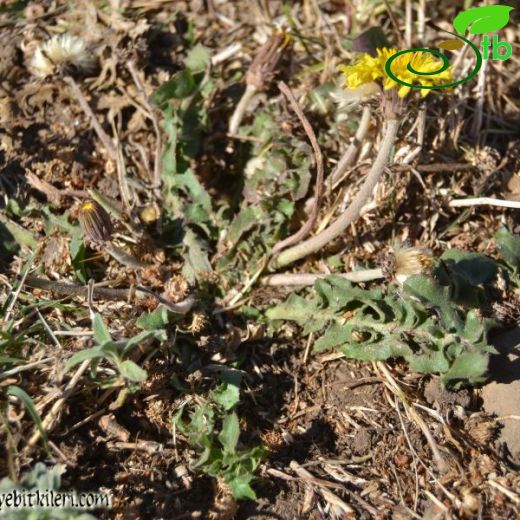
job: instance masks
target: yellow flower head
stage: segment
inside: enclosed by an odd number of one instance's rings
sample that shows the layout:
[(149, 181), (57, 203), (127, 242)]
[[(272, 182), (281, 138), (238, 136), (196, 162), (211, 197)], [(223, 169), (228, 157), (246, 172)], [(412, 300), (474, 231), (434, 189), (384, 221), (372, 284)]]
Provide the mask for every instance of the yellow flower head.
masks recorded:
[[(376, 80), (382, 80), (383, 88), (387, 90), (398, 87), (398, 97), (403, 98), (409, 94), (412, 88), (408, 86), (400, 84), (388, 76), (385, 69), (385, 65), (389, 58), (399, 52), (396, 48), (378, 48), (376, 57), (364, 54), (357, 58), (353, 65), (347, 66), (343, 65), (338, 67), (345, 77), (345, 87), (352, 89), (357, 88), (361, 85)], [(425, 86), (433, 86), (451, 82), (452, 78), (450, 67), (438, 74), (432, 74), (442, 67), (442, 62), (434, 58), (430, 53), (419, 51), (411, 52), (396, 57), (390, 66), (394, 75), (403, 82)], [(408, 64), (414, 71), (433, 73), (430, 75), (424, 75), (413, 73), (408, 68)], [(420, 89), (423, 97), (429, 94), (430, 89)]]
[(359, 56), (354, 64), (349, 66), (345, 65), (341, 65), (337, 68), (343, 73), (345, 80), (345, 86), (349, 89), (355, 89), (364, 84), (366, 84), (383, 77), (383, 70), (380, 64), (380, 59), (369, 55), (370, 54), (364, 54)]

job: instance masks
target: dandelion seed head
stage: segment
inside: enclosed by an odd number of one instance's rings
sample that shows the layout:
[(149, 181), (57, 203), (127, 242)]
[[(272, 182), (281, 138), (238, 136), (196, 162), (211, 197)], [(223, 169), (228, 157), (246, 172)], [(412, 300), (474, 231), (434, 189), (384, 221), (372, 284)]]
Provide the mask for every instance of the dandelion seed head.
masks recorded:
[(410, 277), (417, 275), (422, 275), (430, 273), (433, 265), (433, 257), (430, 250), (420, 247), (410, 247), (397, 241), (393, 246), (391, 255), (383, 263), (382, 268), (385, 276), (390, 280), (395, 279), (401, 286)]
[(61, 67), (74, 67), (79, 70), (83, 71), (87, 71), (93, 67), (94, 63), (94, 59), (90, 54), (86, 43), (82, 38), (67, 33), (60, 35), (55, 35), (42, 45), (37, 48), (30, 62), (29, 67), (33, 74), (42, 78), (52, 75)]
[(400, 244), (396, 244), (393, 249), (395, 260), (395, 279), (402, 285), (410, 277), (416, 275), (426, 274), (430, 271), (433, 264), (433, 258), (430, 251), (428, 249), (419, 247), (408, 247)]

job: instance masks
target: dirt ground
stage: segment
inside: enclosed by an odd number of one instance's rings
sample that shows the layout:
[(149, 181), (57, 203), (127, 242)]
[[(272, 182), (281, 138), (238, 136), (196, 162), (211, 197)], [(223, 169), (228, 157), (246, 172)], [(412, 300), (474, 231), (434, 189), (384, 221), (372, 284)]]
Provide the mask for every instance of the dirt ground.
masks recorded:
[[(319, 233), (350, 204), (377, 156), (386, 115), (374, 99), (349, 101), (343, 114), (331, 94), (343, 84), (337, 65), (354, 63), (356, 35), (379, 25), (393, 46), (406, 48), (405, 38), (433, 46), (439, 28), (450, 30), (455, 14), (481, 3), (344, 0), (193, 0), (7, 1), (0, 3), (0, 325), (0, 466), (1, 490), (29, 484), (22, 479), (40, 462), (61, 472), (60, 490), (111, 492), (113, 508), (89, 512), (99, 519), (383, 519), (520, 519), (519, 283), (516, 268), (506, 269), (512, 318), (490, 325), (485, 341), (494, 346), (483, 381), (446, 388), (441, 370), (417, 372), (403, 359), (345, 355), (346, 349), (313, 349), (322, 332), (311, 323), (269, 319), (268, 311), (298, 295), (314, 298), (310, 285), (270, 284), (267, 275), (335, 274), (383, 266), (397, 237), (439, 256), (451, 249), (488, 256), (506, 270), (496, 232), (505, 227), (516, 237), (520, 229), (517, 208), (482, 205), (456, 208), (451, 200), (478, 196), (520, 201), (520, 68), (517, 9), (500, 35), (513, 45), (509, 61), (489, 61), (477, 78), (457, 88), (409, 98), (389, 165), (360, 215), (340, 235), (315, 252), (273, 269), (272, 250), (315, 217), (310, 235)], [(68, 44), (74, 63), (48, 60), (53, 50), (44, 43), (65, 33), (79, 39)], [(331, 190), (328, 178), (351, 142), (357, 157)], [(357, 285), (364, 290), (381, 290), (383, 299), (402, 292), (380, 276)], [(288, 98), (277, 85), (281, 79), (288, 85), (317, 137), (314, 143)], [(234, 132), (231, 122), (248, 84), (257, 86)], [(372, 118), (361, 141), (353, 140), (366, 106), (372, 106)], [(2, 518), (80, 518), (58, 510), (30, 517), (6, 512)], [(323, 196), (319, 196), (319, 161), (316, 146), (321, 149), (324, 167)], [(471, 55), (453, 53), (462, 70), (471, 70)], [(348, 323), (357, 310), (340, 308), (341, 323)], [(484, 324), (489, 309), (483, 307), (475, 313)], [(423, 346), (411, 340), (413, 354)], [(433, 322), (442, 313), (433, 305)]]

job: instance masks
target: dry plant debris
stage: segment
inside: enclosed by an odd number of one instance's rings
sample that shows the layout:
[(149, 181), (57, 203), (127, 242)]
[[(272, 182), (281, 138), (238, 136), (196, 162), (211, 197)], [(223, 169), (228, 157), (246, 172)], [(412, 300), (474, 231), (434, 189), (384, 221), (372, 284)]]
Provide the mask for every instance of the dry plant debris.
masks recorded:
[[(520, 511), (518, 360), (520, 316), (519, 136), (520, 110), (519, 10), (469, 3), (369, 0), (234, 0), (7, 1), (0, 5), (0, 448), (0, 495), (16, 488), (106, 492), (112, 496), (111, 509), (0, 512), (1, 518), (277, 518), (281, 519), (466, 518), (515, 519)], [(425, 88), (465, 77), (476, 65), (469, 48), (444, 35), (456, 18), (457, 31), (488, 29), (513, 48), (509, 59), (484, 60), (478, 76), (451, 89), (420, 90), (395, 82), (385, 69), (390, 59), (397, 79)], [(434, 70), (439, 59), (421, 51), (401, 56), (398, 50), (428, 46), (450, 55), (450, 68), (435, 77), (416, 75), (407, 65)]]

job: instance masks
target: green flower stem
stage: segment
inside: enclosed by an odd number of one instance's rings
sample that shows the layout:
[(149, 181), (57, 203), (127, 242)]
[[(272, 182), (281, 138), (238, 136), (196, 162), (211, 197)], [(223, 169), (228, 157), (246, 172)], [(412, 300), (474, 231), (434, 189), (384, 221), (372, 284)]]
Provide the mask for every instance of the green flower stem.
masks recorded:
[(303, 242), (282, 252), (272, 263), (272, 268), (278, 268), (283, 267), (322, 249), (329, 243), (341, 235), (348, 227), (352, 223), (356, 220), (359, 215), (361, 210), (371, 196), (376, 185), (387, 164), (395, 142), (400, 124), (400, 120), (395, 118), (389, 118), (386, 123), (386, 128), (378, 154), (363, 184), (349, 206), (341, 216), (328, 227), (318, 234)]

